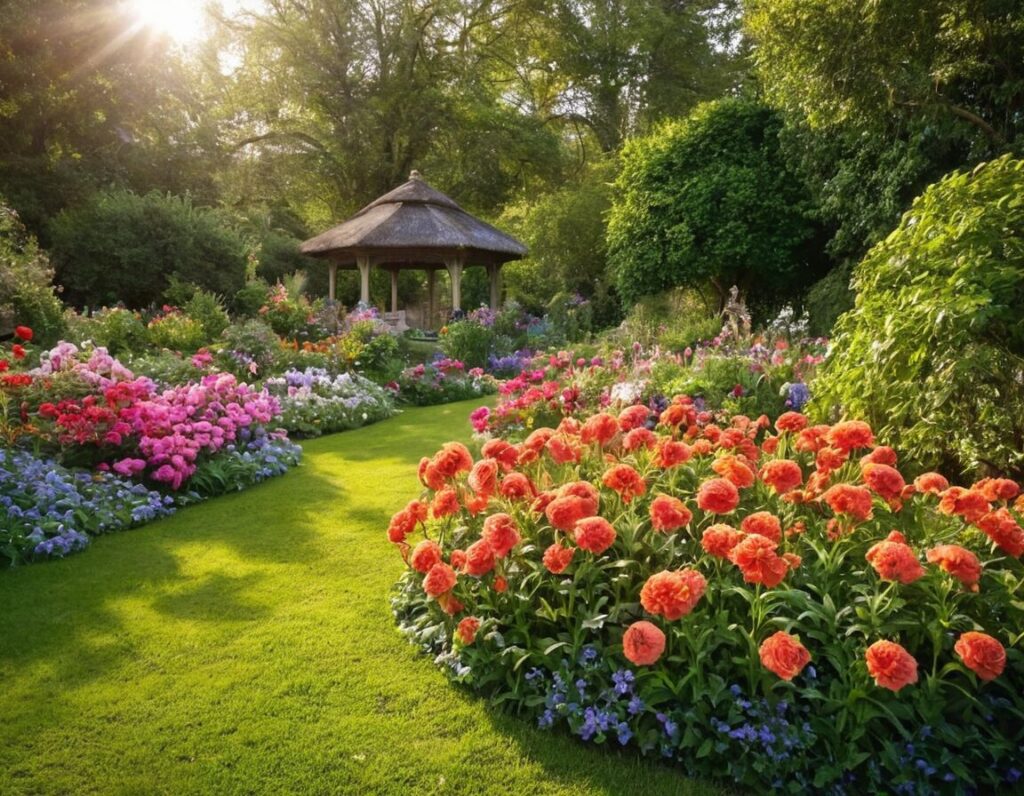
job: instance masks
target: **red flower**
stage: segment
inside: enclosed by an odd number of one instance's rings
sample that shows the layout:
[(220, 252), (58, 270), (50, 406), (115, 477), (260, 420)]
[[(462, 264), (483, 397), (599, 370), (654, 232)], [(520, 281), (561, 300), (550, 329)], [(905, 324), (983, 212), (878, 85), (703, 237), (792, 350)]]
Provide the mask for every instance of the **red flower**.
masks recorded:
[(761, 511), (749, 515), (741, 521), (741, 530), (747, 534), (758, 534), (778, 544), (782, 539), (782, 528), (780, 519), (768, 511)]
[(457, 627), (456, 632), (462, 644), (467, 645), (473, 644), (481, 624), (480, 620), (474, 617), (467, 617), (462, 619)]
[(871, 564), (882, 579), (890, 581), (897, 581), (905, 585), (915, 581), (924, 575), (925, 571), (913, 550), (906, 542), (905, 537), (897, 531), (892, 531), (886, 539), (873, 545), (866, 553), (866, 560)]
[(717, 477), (704, 482), (699, 489), (697, 496), (697, 505), (702, 511), (718, 514), (726, 514), (732, 512), (737, 506), (739, 502), (739, 493), (736, 487), (731, 481)]
[(869, 463), (882, 464), (894, 467), (896, 466), (898, 459), (896, 451), (892, 448), (888, 446), (877, 446), (868, 454), (861, 458), (861, 462), (862, 466)]
[(744, 538), (745, 534), (726, 524), (715, 524), (704, 530), (701, 541), (702, 548), (709, 554), (718, 558), (727, 559), (733, 548)]
[(971, 631), (963, 633), (955, 644), (954, 649), (961, 659), (966, 667), (972, 670), (983, 681), (992, 681), (1003, 672), (1006, 664), (1006, 652), (1002, 644), (996, 639), (985, 633)]
[(439, 545), (432, 540), (423, 540), (414, 548), (410, 560), (410, 565), (417, 571), (426, 574), (437, 564), (442, 561), (442, 551)]
[(775, 423), (776, 430), (780, 432), (799, 432), (807, 427), (808, 421), (807, 417), (797, 412), (790, 411), (784, 413), (778, 417)]
[(801, 484), (803, 480), (801, 468), (797, 462), (786, 459), (779, 459), (766, 462), (760, 472), (761, 479), (780, 495), (790, 491)]
[(597, 443), (602, 446), (606, 445), (619, 433), (619, 424), (615, 417), (607, 413), (599, 413), (588, 418), (583, 424), (580, 430), (581, 441), (586, 444)]
[(423, 582), (424, 591), (431, 597), (436, 598), (449, 591), (455, 586), (457, 579), (455, 571), (447, 564), (441, 562), (434, 565), (427, 574)]
[(501, 483), (500, 490), (501, 496), (513, 500), (519, 500), (532, 499), (536, 494), (535, 488), (530, 480), (526, 475), (516, 472), (512, 472), (505, 476)]
[(466, 551), (459, 549), (454, 549), (450, 555), (450, 564), (454, 569), (459, 570), (463, 569), (467, 559)]
[(685, 442), (670, 440), (662, 440), (653, 461), (655, 466), (666, 469), (682, 464), (690, 458), (692, 454), (690, 447)]
[(753, 534), (746, 537), (734, 546), (729, 554), (729, 560), (740, 569), (747, 583), (760, 583), (770, 588), (777, 586), (784, 578), (788, 570), (788, 566), (785, 560), (778, 556), (775, 550), (776, 545), (771, 540), (758, 534)]
[(869, 462), (862, 467), (862, 475), (865, 484), (885, 500), (892, 500), (900, 497), (906, 484), (901, 474), (894, 468), (888, 465)]
[(557, 492), (558, 496), (575, 496), (585, 500), (585, 516), (590, 516), (596, 514), (598, 510), (600, 494), (596, 486), (587, 481), (577, 481), (567, 483), (561, 486)]
[(423, 522), (428, 518), (429, 506), (425, 503), (418, 500), (412, 500), (407, 504), (406, 509), (416, 522)]
[(826, 437), (830, 430), (829, 425), (817, 425), (806, 428), (799, 432), (796, 440), (794, 444), (795, 449), (799, 452), (816, 452), (826, 445)]
[(629, 503), (634, 497), (644, 494), (646, 490), (646, 483), (637, 471), (627, 464), (618, 464), (609, 469), (604, 475), (602, 481), (604, 485), (616, 491), (625, 503)]
[(863, 521), (870, 518), (872, 514), (872, 499), (870, 491), (866, 488), (847, 484), (836, 484), (827, 490), (822, 497), (834, 513), (847, 515), (858, 521)]
[(868, 671), (878, 686), (897, 692), (906, 686), (918, 682), (917, 661), (899, 644), (885, 640), (880, 640), (871, 645), (866, 651), (865, 656)]
[(496, 592), (502, 593), (506, 592), (508, 587), (507, 581), (503, 576), (498, 576), (494, 578), (493, 587)]
[(489, 459), (493, 459), (499, 462), (504, 470), (508, 471), (515, 467), (518, 461), (519, 451), (517, 447), (502, 439), (491, 439), (484, 444), (481, 451), (483, 457)]
[(466, 560), (463, 569), (468, 574), (479, 577), (491, 571), (495, 564), (495, 551), (485, 539), (480, 539), (469, 546), (465, 552)]
[(468, 477), (468, 485), (480, 496), (489, 496), (497, 492), (497, 477), (500, 465), (495, 459), (482, 459), (473, 466)]
[(577, 522), (590, 514), (588, 510), (590, 503), (577, 495), (567, 495), (562, 497), (557, 497), (548, 504), (545, 510), (545, 514), (552, 527), (567, 532), (574, 530)]
[(434, 518), (440, 518), (458, 513), (460, 509), (458, 497), (455, 489), (451, 487), (444, 487), (436, 492), (431, 503), (431, 512)]
[(575, 540), (578, 546), (599, 556), (614, 543), (617, 535), (612, 525), (602, 517), (590, 517), (579, 520), (575, 527)]
[(705, 592), (707, 584), (705, 578), (696, 570), (689, 568), (681, 570), (659, 572), (649, 577), (642, 588), (640, 600), (645, 610), (652, 614), (664, 616), (668, 620), (673, 621), (690, 614)]
[(406, 510), (403, 509), (392, 516), (387, 534), (390, 541), (397, 544), (404, 542), (407, 535), (415, 529), (416, 522), (415, 517)]
[(928, 562), (938, 565), (941, 569), (957, 579), (966, 587), (974, 592), (978, 590), (977, 584), (980, 579), (982, 569), (978, 558), (970, 551), (958, 545), (952, 544), (946, 544), (937, 546), (927, 551), (926, 556)]
[(448, 442), (442, 448), (434, 457), (432, 461), (443, 479), (452, 479), (460, 472), (469, 472), (473, 466), (472, 456), (466, 446), (457, 442)]
[(569, 438), (560, 434), (551, 437), (546, 444), (545, 448), (555, 462), (559, 464), (573, 463), (579, 462), (582, 456), (582, 450)]
[(554, 543), (547, 548), (543, 555), (543, 565), (553, 574), (560, 574), (568, 567), (571, 562), (575, 552), (575, 548), (569, 547), (565, 547), (558, 543)]
[(928, 472), (917, 477), (913, 483), (917, 491), (924, 493), (940, 494), (949, 488), (949, 482), (945, 477), (938, 473), (932, 472)]
[(737, 457), (732, 455), (726, 455), (715, 460), (712, 464), (712, 470), (716, 473), (734, 484), (737, 488), (746, 488), (752, 486), (756, 478), (754, 471)]
[(15, 336), (25, 342), (30, 342), (33, 338), (33, 332), (31, 328), (26, 326), (20, 325), (22, 326), (16, 326), (14, 332)]
[(810, 662), (811, 656), (799, 639), (783, 631), (779, 631), (763, 641), (759, 648), (759, 655), (762, 665), (784, 680), (790, 681)]
[(653, 528), (658, 531), (669, 533), (687, 525), (692, 519), (692, 514), (682, 501), (676, 498), (665, 495), (659, 495), (652, 502), (649, 510)]
[(1002, 508), (986, 514), (975, 523), (1001, 550), (1014, 557), (1020, 557), (1024, 552), (1024, 531), (1007, 509)]
[(989, 502), (981, 491), (969, 490), (954, 486), (949, 488), (942, 493), (938, 508), (940, 512), (952, 516), (961, 516), (968, 522), (975, 522), (990, 510)]
[(446, 614), (453, 616), (464, 610), (464, 604), (456, 598), (452, 592), (448, 591), (440, 595), (436, 598), (439, 606)]
[(0, 362), (0, 373), (6, 372), (10, 366), (8, 360), (2, 359)]
[(1020, 487), (1015, 481), (1003, 478), (986, 478), (976, 483), (972, 486), (972, 490), (980, 491), (986, 499), (992, 502), (1013, 500), (1020, 492)]
[(840, 450), (848, 452), (855, 449), (871, 447), (874, 443), (874, 435), (869, 425), (862, 421), (855, 420), (837, 423), (826, 433), (826, 438), (830, 445)]
[(482, 537), (491, 545), (497, 558), (504, 558), (521, 539), (516, 521), (509, 514), (499, 513), (487, 517), (484, 522)]
[(20, 360), (25, 358), (26, 354), (24, 347), (18, 344), (14, 344), (12, 347), (11, 352), (13, 356), (16, 360)]
[(625, 657), (635, 665), (641, 666), (653, 664), (660, 658), (664, 651), (666, 643), (666, 638), (663, 632), (654, 624), (644, 620), (631, 624), (626, 630), (623, 636), (623, 652)]
[(641, 449), (641, 448), (650, 450), (658, 444), (658, 436), (651, 431), (644, 427), (633, 429), (627, 433), (623, 439), (623, 449), (627, 451), (632, 451)]
[(645, 425), (650, 416), (650, 410), (645, 406), (639, 405), (635, 405), (626, 408), (620, 414), (618, 420), (620, 428), (624, 431), (628, 431)]

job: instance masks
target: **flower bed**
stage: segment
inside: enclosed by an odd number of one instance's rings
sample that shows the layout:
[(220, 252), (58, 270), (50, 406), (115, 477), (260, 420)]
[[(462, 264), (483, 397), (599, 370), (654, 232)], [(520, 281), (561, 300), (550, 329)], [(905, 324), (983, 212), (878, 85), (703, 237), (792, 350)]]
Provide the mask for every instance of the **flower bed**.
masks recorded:
[(1021, 653), (1024, 501), (1015, 482), (992, 478), (963, 490), (933, 472), (906, 483), (891, 448), (876, 445), (871, 429), (861, 422), (811, 427), (800, 413), (784, 413), (775, 424), (738, 415), (724, 423), (679, 397), (658, 416), (641, 405), (535, 430), (520, 444), (490, 439), (476, 463), (465, 447), (453, 442), (419, 466), (426, 493), (394, 516), (387, 534), (409, 564), (392, 604), (402, 629), (456, 679), (546, 728), (562, 727), (588, 741), (629, 747), (675, 760), (692, 776), (729, 778), (757, 789), (862, 793), (990, 790), (1017, 781), (1024, 737), (1024, 657)]
[(282, 376), (266, 380), (265, 387), (280, 400), (281, 418), (280, 423), (289, 432), (308, 437), (355, 428), (382, 420), (394, 414), (393, 400), (385, 389), (358, 375), (347, 373), (332, 377), (325, 369), (308, 368), (304, 370), (288, 370)]
[(480, 368), (467, 369), (461, 361), (439, 356), (432, 361), (405, 369), (393, 386), (401, 402), (412, 405), (425, 406), (464, 400), (492, 393), (497, 389), (496, 382)]

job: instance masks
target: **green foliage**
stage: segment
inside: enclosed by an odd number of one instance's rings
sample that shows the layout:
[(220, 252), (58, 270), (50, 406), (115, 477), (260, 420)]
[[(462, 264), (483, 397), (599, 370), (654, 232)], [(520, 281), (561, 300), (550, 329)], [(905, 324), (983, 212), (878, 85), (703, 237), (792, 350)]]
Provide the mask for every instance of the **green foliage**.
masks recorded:
[(37, 342), (44, 344), (55, 342), (64, 329), (63, 309), (52, 284), (53, 273), (46, 256), (39, 248), (34, 237), (28, 234), (15, 211), (5, 205), (0, 197), (0, 333), (8, 332), (16, 325), (26, 325), (34, 330)]
[(467, 368), (485, 367), (494, 347), (496, 336), (493, 329), (471, 318), (450, 322), (442, 332), (440, 340), (441, 348), (448, 357), (463, 362)]
[(233, 295), (243, 286), (246, 264), (244, 243), (217, 211), (195, 207), (190, 198), (154, 193), (140, 195), (127, 191), (111, 191), (93, 196), (87, 202), (61, 213), (52, 224), (52, 253), (58, 276), (65, 285), (67, 301), (77, 306), (123, 303), (132, 309), (160, 303), (173, 278), (222, 295)]
[(176, 352), (191, 353), (197, 350), (210, 340), (201, 321), (177, 310), (173, 310), (161, 314), (150, 321), (147, 327), (150, 342), (159, 348), (165, 348)]
[(971, 471), (983, 468), (1019, 475), (1024, 472), (1024, 293), (1024, 162), (1006, 156), (970, 171), (951, 174), (919, 196), (895, 233), (874, 248), (855, 271), (856, 306), (837, 322), (833, 353), (812, 387), (817, 414), (826, 416), (836, 405), (843, 414), (864, 417), (896, 444), (916, 467)]
[(658, 345), (667, 350), (680, 352), (714, 336), (722, 329), (722, 319), (714, 306), (714, 299), (694, 289), (674, 289), (659, 294), (641, 298), (631, 308), (621, 327), (610, 334), (620, 345), (629, 346), (635, 341), (648, 348)]
[(847, 262), (836, 267), (824, 277), (810, 287), (804, 300), (804, 306), (809, 316), (809, 333), (814, 336), (823, 337), (829, 336), (836, 321), (841, 314), (853, 308), (855, 294), (850, 288), (850, 283), (852, 267)]
[(220, 296), (198, 288), (184, 305), (183, 310), (186, 315), (200, 323), (207, 341), (211, 341), (219, 337), (224, 330), (231, 323)]
[(265, 306), (271, 287), (261, 279), (253, 279), (246, 282), (242, 288), (235, 293), (232, 302), (232, 308), (235, 313), (243, 317), (253, 318), (257, 316), (261, 307)]
[(150, 339), (146, 325), (138, 313), (124, 308), (103, 308), (90, 317), (69, 313), (69, 335), (73, 341), (78, 342), (91, 339), (96, 345), (106, 347), (111, 354), (115, 356), (127, 353), (140, 353), (149, 345)]
[(251, 319), (235, 323), (226, 328), (222, 334), (223, 347), (218, 353), (218, 364), (224, 369), (233, 373), (243, 380), (249, 380), (254, 376), (267, 375), (280, 348), (280, 339), (266, 323), (256, 319)]
[(617, 181), (619, 193), (610, 213), (608, 231), (609, 255), (620, 293), (627, 302), (677, 286), (703, 287), (712, 283), (723, 303), (730, 286), (737, 285), (742, 293), (765, 303), (786, 298), (807, 275), (799, 248), (812, 234), (809, 197), (783, 160), (779, 143), (780, 118), (772, 111), (748, 100), (730, 99), (702, 105), (685, 120), (666, 124), (649, 136), (630, 140), (622, 154), (622, 170)]

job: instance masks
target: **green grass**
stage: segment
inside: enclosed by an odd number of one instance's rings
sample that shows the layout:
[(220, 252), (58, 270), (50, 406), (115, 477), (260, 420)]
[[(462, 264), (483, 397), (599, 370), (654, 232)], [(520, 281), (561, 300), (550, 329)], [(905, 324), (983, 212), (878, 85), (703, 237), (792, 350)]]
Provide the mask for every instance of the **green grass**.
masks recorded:
[(497, 713), (482, 700), (449, 684), (438, 670), (399, 635), (389, 613), (388, 593), (403, 565), (383, 535), (388, 517), (418, 491), (415, 467), (421, 455), (468, 431), (466, 417), (474, 403), (410, 410), (376, 426), (308, 442), (303, 467), (244, 493), (220, 498), (140, 529), (98, 539), (83, 555), (0, 573), (0, 678), (0, 793), (318, 793), (387, 794), (719, 793), (686, 780), (677, 772), (628, 754), (585, 746), (571, 738), (538, 731), (526, 722)]

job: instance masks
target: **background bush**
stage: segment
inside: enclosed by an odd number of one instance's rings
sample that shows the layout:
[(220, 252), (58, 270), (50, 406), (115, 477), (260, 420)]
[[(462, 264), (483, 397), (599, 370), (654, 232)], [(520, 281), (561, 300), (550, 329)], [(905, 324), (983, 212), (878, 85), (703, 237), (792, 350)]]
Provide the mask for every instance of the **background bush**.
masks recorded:
[(15, 211), (5, 205), (0, 197), (0, 335), (9, 332), (16, 324), (27, 325), (35, 331), (37, 342), (44, 344), (55, 342), (64, 329), (63, 308), (52, 283), (53, 273), (45, 253), (41, 252), (34, 237), (28, 234)]

